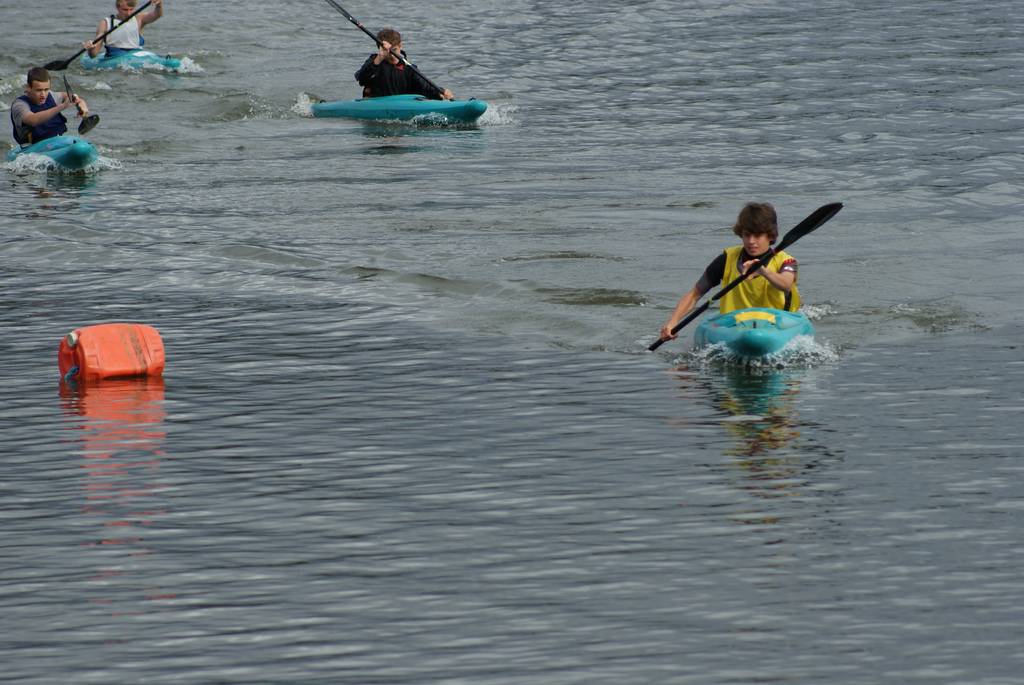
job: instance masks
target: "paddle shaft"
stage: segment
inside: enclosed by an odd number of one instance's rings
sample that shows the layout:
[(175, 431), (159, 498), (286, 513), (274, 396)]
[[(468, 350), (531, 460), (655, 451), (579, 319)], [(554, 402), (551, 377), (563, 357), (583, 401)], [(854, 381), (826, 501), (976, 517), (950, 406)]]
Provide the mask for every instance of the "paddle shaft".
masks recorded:
[[(87, 48), (83, 47), (71, 57), (66, 60), (56, 60), (45, 65), (45, 68), (49, 71), (63, 71), (69, 66), (71, 62), (85, 52)], [(94, 39), (93, 42), (99, 41), (104, 39), (111, 33), (133, 17), (134, 17), (150, 6), (152, 1), (148, 0), (144, 4), (131, 13), (126, 19), (115, 27), (113, 26), (100, 36)]]
[[(69, 99), (73, 101), (75, 97), (73, 93), (69, 82), (66, 76), (62, 75), (66, 93)], [(80, 104), (76, 102), (75, 105), (78, 111), (80, 116), (84, 114), (84, 112)]]
[[(708, 309), (711, 303), (720, 299), (750, 276), (755, 274), (761, 267), (766, 266), (773, 256), (828, 221), (843, 208), (842, 203), (830, 203), (819, 208), (787, 233), (777, 245), (757, 259), (759, 264), (740, 275), (728, 284), (711, 298), (695, 309), (670, 330), (673, 335)], [(659, 339), (649, 346), (648, 351), (654, 351), (669, 339)]]
[[(374, 40), (378, 47), (382, 47), (382, 44), (375, 35), (334, 0), (325, 0), (343, 15), (353, 24)], [(427, 84), (439, 91), (443, 90), (435, 84), (418, 70), (414, 65), (399, 52), (390, 47), (390, 53), (411, 69), (415, 73), (421, 77)]]

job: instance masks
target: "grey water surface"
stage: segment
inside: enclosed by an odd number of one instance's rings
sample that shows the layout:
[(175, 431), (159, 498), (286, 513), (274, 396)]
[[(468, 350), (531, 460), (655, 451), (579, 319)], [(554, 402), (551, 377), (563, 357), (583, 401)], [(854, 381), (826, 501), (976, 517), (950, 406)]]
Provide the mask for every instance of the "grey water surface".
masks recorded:
[[(367, 27), (397, 26), (421, 71), (459, 95), (491, 103), (478, 127), (446, 128), (311, 119), (309, 102), (359, 96), (352, 74), (374, 45), (326, 2), (225, 4), (167, 0), (165, 17), (145, 30), (149, 49), (189, 57), (186, 73), (67, 71), (102, 123), (89, 134), (102, 158), (87, 174), (63, 174), (19, 161), (0, 168), (0, 614), (0, 681), (24, 683), (840, 683), (1019, 684), (1024, 666), (1024, 346), (1018, 245), (1024, 198), (1024, 19), (1015, 3), (915, 0), (906, 3), (754, 1), (343, 3)], [(689, 352), (689, 331), (654, 354), (645, 352), (677, 298), (732, 238), (728, 227), (746, 200), (773, 201), (785, 231), (827, 201), (846, 204), (834, 219), (793, 246), (817, 342), (779, 365), (744, 366)], [(156, 326), (168, 351), (164, 378), (62, 386), (55, 358), (60, 337), (78, 326), (126, 319)], [(0, 0), (0, 116), (5, 116), (28, 67), (71, 55), (110, 9), (107, 2), (69, 3), (43, 23), (33, 6)]]

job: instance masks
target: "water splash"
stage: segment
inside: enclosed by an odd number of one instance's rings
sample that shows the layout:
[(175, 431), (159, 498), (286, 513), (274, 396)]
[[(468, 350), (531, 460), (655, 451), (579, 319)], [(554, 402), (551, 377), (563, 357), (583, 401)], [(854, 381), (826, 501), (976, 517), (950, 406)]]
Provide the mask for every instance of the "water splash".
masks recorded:
[(179, 57), (180, 63), (178, 67), (171, 67), (158, 63), (147, 63), (140, 65), (128, 63), (119, 64), (116, 68), (122, 71), (129, 72), (152, 72), (174, 74), (196, 74), (203, 73), (204, 69), (190, 57), (186, 56)]
[(813, 321), (818, 321), (826, 317), (834, 315), (838, 313), (837, 309), (832, 305), (828, 303), (821, 303), (823, 304), (811, 305), (803, 304), (799, 310), (808, 317), (807, 318)]
[(269, 120), (285, 118), (286, 114), (284, 108), (280, 106), (276, 106), (261, 99), (251, 92), (233, 94), (225, 97), (217, 105), (220, 111), (211, 118), (216, 121), (242, 121)]
[(754, 358), (737, 355), (723, 343), (697, 348), (683, 354), (687, 362), (699, 367), (712, 366), (741, 367), (752, 370), (770, 371), (786, 368), (810, 368), (837, 361), (839, 357), (838, 351), (826, 341), (822, 341), (810, 336), (797, 336), (783, 349), (770, 355)]
[(295, 103), (291, 106), (290, 110), (294, 113), (304, 117), (313, 117), (312, 109), (313, 99), (308, 93), (300, 92), (297, 97)]
[[(196, 74), (203, 73), (204, 69), (191, 58), (187, 56), (180, 57), (180, 65), (176, 68), (165, 66), (161, 64), (146, 64), (142, 66), (142, 71), (161, 72), (177, 74)], [(137, 71), (138, 69), (128, 65), (124, 65), (120, 68), (127, 71)]]
[(203, 73), (205, 69), (191, 58), (187, 56), (181, 57), (181, 66), (177, 69), (177, 73), (183, 73), (194, 74)]
[(956, 305), (949, 303), (944, 304), (936, 302), (921, 304), (900, 303), (890, 308), (890, 312), (895, 318), (908, 320), (914, 325), (931, 333), (941, 333), (966, 330), (984, 330), (985, 326), (978, 323), (976, 315)]
[(518, 110), (518, 106), (511, 103), (498, 103), (500, 104), (489, 103), (488, 108), (482, 116), (478, 119), (477, 124), (484, 126), (509, 125), (516, 123), (517, 120), (515, 115)]
[(16, 175), (26, 175), (42, 173), (49, 173), (72, 176), (90, 174), (105, 170), (124, 168), (123, 164), (118, 160), (101, 155), (91, 164), (81, 169), (70, 170), (60, 166), (51, 158), (45, 155), (26, 153), (19, 155), (16, 159), (5, 164), (5, 168)]

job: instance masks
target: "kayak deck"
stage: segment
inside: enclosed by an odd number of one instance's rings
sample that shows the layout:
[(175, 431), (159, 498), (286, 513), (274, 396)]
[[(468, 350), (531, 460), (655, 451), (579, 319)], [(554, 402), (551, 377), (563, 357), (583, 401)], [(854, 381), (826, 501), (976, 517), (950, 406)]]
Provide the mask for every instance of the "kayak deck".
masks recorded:
[(751, 308), (710, 316), (700, 323), (694, 333), (694, 342), (697, 347), (720, 344), (724, 344), (729, 350), (738, 356), (752, 358), (768, 356), (781, 350), (798, 336), (814, 336), (814, 328), (805, 314), (766, 308)]
[(335, 101), (314, 103), (311, 108), (314, 117), (333, 117), (383, 121), (418, 121), (442, 123), (473, 123), (487, 110), (487, 103), (481, 100), (431, 100), (421, 95), (405, 94), (355, 100)]
[(92, 70), (99, 69), (139, 69), (149, 67), (156, 67), (174, 71), (181, 69), (183, 61), (179, 58), (168, 56), (162, 56), (149, 51), (140, 49), (111, 56), (101, 55), (92, 58), (87, 54), (83, 55), (80, 61), (83, 68)]

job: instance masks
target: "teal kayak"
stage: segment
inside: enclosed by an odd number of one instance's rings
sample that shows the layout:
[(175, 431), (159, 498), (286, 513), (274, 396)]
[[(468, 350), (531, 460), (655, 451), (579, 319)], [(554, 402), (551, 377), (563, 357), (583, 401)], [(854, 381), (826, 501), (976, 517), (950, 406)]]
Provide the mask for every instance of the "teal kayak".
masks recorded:
[(83, 68), (91, 70), (108, 69), (131, 69), (160, 68), (172, 71), (180, 70), (182, 63), (182, 59), (169, 56), (161, 56), (146, 50), (139, 49), (117, 54), (112, 56), (100, 55), (94, 58), (85, 53), (80, 60)]
[(478, 99), (445, 101), (429, 99), (423, 96), (414, 94), (405, 94), (355, 100), (322, 102), (311, 104), (313, 117), (337, 117), (367, 120), (390, 121), (421, 121), (433, 123), (473, 123), (487, 110), (487, 103)]
[(66, 135), (59, 135), (27, 146), (13, 149), (6, 154), (6, 161), (11, 162), (23, 155), (32, 154), (42, 155), (51, 159), (60, 167), (69, 170), (80, 170), (96, 161), (99, 153), (93, 144), (83, 138)]
[(707, 317), (697, 327), (694, 334), (695, 346), (700, 347), (723, 344), (732, 352), (739, 356), (751, 358), (768, 356), (781, 350), (798, 336), (814, 336), (814, 329), (808, 318), (802, 313), (765, 308), (749, 308)]

